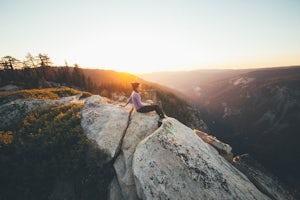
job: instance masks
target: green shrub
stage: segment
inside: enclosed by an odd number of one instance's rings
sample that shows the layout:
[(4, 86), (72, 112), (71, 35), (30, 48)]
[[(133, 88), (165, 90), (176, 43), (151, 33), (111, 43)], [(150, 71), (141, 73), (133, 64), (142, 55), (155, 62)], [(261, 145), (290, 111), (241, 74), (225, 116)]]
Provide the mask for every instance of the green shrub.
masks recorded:
[(11, 137), (11, 141), (6, 143), (0, 143), (0, 199), (99, 199), (107, 197), (107, 189), (113, 175), (113, 166), (108, 161), (108, 154), (99, 150), (95, 142), (89, 140), (83, 132), (80, 123), (80, 111), (83, 105), (75, 104), (74, 105), (53, 107), (49, 109), (36, 111), (26, 116), (15, 130), (3, 130), (2, 133), (12, 132)]

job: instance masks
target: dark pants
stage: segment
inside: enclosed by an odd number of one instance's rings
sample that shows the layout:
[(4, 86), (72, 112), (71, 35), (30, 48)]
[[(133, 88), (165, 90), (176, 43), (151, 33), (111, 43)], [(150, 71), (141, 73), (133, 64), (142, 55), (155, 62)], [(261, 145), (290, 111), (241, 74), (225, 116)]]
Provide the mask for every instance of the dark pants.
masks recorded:
[(144, 106), (137, 110), (138, 112), (145, 113), (153, 111), (157, 111), (156, 112), (159, 116), (160, 118), (164, 118), (164, 115), (162, 111), (158, 105), (148, 105)]

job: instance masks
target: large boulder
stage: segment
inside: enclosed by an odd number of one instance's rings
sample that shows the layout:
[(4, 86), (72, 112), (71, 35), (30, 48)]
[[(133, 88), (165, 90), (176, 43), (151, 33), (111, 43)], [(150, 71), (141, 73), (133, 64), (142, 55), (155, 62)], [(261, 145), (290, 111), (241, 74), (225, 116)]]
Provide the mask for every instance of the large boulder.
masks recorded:
[(110, 156), (112, 160), (114, 158), (117, 150), (122, 138), (124, 135), (128, 125), (129, 116), (130, 110), (122, 107), (116, 104), (112, 104), (105, 101), (96, 101), (97, 98), (93, 96), (86, 100), (86, 103), (81, 112), (82, 117), (81, 124), (88, 138), (96, 141), (100, 149), (105, 150)]
[(206, 133), (195, 129), (194, 132), (197, 136), (198, 136), (205, 142), (209, 144), (215, 148), (220, 154), (221, 155), (228, 161), (232, 163), (233, 159), (232, 147), (231, 146), (227, 144), (222, 142), (215, 137)]
[(193, 131), (176, 120), (170, 118), (165, 120), (161, 128), (160, 128), (137, 145), (134, 155), (132, 166), (138, 197), (142, 199), (270, 199), (263, 194), (250, 182), (248, 178), (229, 163), (222, 157), (218, 153), (215, 149), (200, 139)]
[(133, 200), (138, 199), (271, 199), (259, 191), (251, 181), (242, 173), (220, 155), (217, 150), (210, 145), (206, 143), (190, 129), (175, 119), (171, 118), (164, 119), (161, 127), (157, 129), (157, 124), (158, 116), (154, 113), (143, 113), (131, 112), (130, 107), (125, 108), (111, 103), (107, 100), (99, 97), (91, 97), (85, 101), (85, 105), (82, 111), (82, 126), (89, 138), (95, 140), (101, 149), (107, 151), (110, 155), (115, 171), (115, 175), (109, 189), (109, 199), (114, 200), (129, 199)]
[[(129, 199), (131, 200), (138, 199), (137, 195), (136, 188), (132, 171), (132, 160), (136, 147), (139, 143), (141, 141), (148, 136), (154, 132), (157, 128), (158, 116), (153, 114), (146, 114), (134, 112), (131, 117), (130, 124), (126, 132), (123, 142), (120, 154), (116, 160), (114, 164), (115, 171), (117, 176), (118, 184), (123, 195), (123, 199)], [(110, 199), (117, 199), (113, 198), (115, 190), (111, 190), (110, 195)], [(114, 185), (113, 188), (118, 187)]]
[(221, 152), (228, 154), (230, 154), (232, 150), (232, 148), (231, 146), (220, 141), (215, 137), (204, 132), (198, 130), (194, 130), (194, 133), (200, 137), (203, 141), (211, 145), (216, 149)]

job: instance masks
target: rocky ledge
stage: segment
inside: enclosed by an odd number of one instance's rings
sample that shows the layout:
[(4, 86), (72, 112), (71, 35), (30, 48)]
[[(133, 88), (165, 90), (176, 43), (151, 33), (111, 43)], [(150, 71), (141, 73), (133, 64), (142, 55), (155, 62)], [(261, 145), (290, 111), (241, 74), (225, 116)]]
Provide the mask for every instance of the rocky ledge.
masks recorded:
[(161, 127), (157, 129), (157, 122), (158, 118), (154, 113), (147, 114), (137, 113), (127, 108), (122, 107), (117, 104), (110, 103), (100, 97), (94, 96), (87, 100), (82, 111), (82, 126), (88, 137), (96, 141), (100, 148), (108, 152), (114, 165), (115, 173), (115, 177), (110, 186), (110, 199), (224, 199), (271, 199), (264, 194), (241, 172), (221, 156), (215, 148), (205, 142), (190, 129), (175, 119), (171, 118), (164, 119)]

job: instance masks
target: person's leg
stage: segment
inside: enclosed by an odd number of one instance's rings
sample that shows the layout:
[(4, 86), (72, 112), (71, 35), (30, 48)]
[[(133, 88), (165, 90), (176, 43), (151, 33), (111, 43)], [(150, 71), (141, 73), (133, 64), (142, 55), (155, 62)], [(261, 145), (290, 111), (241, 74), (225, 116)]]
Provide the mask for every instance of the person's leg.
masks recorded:
[(137, 110), (138, 112), (145, 113), (150, 112), (155, 110), (154, 106), (152, 105), (147, 105), (145, 106), (144, 106)]
[(160, 118), (164, 118), (164, 115), (162, 111), (159, 107), (158, 105), (148, 105), (144, 106), (136, 111), (139, 111), (137, 112), (145, 113), (153, 111), (157, 111), (156, 112), (159, 116)]
[(164, 114), (158, 105), (155, 105), (155, 110), (157, 114), (158, 114), (160, 118), (164, 118), (165, 117)]

